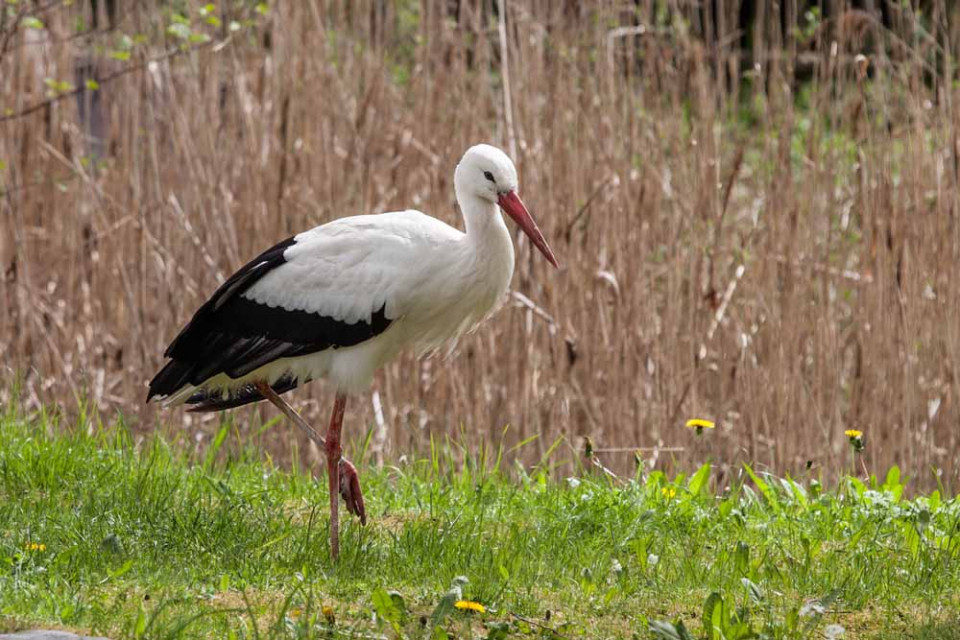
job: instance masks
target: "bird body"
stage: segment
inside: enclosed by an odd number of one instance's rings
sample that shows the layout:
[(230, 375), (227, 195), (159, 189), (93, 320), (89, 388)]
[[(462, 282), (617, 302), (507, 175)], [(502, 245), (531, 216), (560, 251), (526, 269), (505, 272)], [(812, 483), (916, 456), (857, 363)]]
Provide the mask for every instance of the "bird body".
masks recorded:
[[(328, 379), (345, 392), (359, 392), (368, 386), (375, 369), (405, 348), (420, 354), (432, 351), (476, 325), (492, 311), (509, 286), (514, 260), (511, 238), (501, 218), (495, 247), (487, 247), (497, 253), (496, 261), (479, 259), (469, 235), (417, 210), (397, 212), (340, 219), (296, 236), (296, 243), (287, 250), (288, 264), (267, 275), (244, 294), (258, 303), (285, 308), (298, 308), (345, 322), (369, 322), (375, 310), (382, 308), (391, 325), (382, 333), (359, 345), (329, 351)], [(348, 372), (356, 365), (357, 373)], [(318, 370), (311, 377), (321, 377)], [(350, 360), (348, 365), (337, 362)]]
[[(487, 145), (471, 146), (456, 168), (454, 183), (465, 226), (464, 232), (416, 210), (341, 218), (299, 234), (268, 249), (237, 271), (201, 306), (164, 353), (170, 360), (151, 381), (147, 400), (157, 399), (167, 405), (190, 404), (193, 410), (214, 411), (268, 399), (326, 448), (331, 491), (331, 521), (336, 520), (336, 497), (339, 490), (352, 511), (365, 519), (356, 470), (340, 457), (340, 428), (347, 394), (359, 393), (369, 386), (376, 370), (404, 349), (420, 353), (434, 351), (476, 325), (494, 310), (507, 291), (514, 267), (514, 244), (500, 211), (507, 213), (555, 267), (556, 259), (517, 193), (517, 174), (512, 162), (502, 151)], [(330, 381), (338, 396), (326, 441), (322, 439), (278, 396), (316, 378)], [(332, 555), (337, 551), (337, 531), (331, 526)]]
[[(368, 387), (376, 370), (405, 349), (421, 354), (436, 350), (478, 324), (495, 309), (508, 287), (515, 261), (511, 236), (499, 214), (485, 231), (491, 237), (479, 244), (471, 236), (419, 211), (406, 211), (342, 218), (299, 234), (280, 249), (283, 261), (265, 272), (238, 296), (250, 303), (277, 311), (276, 317), (301, 312), (347, 325), (372, 325), (374, 314), (381, 309), (388, 326), (360, 343), (347, 346), (332, 345), (328, 348), (290, 357), (279, 357), (235, 378), (222, 371), (202, 381), (193, 379), (161, 396), (165, 405), (176, 405), (195, 396), (199, 403), (217, 396), (226, 397), (260, 379), (272, 385), (285, 378), (300, 382), (324, 378), (344, 393), (359, 393)], [(237, 318), (222, 306), (218, 311), (218, 322), (226, 332)], [(275, 322), (274, 331), (281, 331), (280, 322)]]

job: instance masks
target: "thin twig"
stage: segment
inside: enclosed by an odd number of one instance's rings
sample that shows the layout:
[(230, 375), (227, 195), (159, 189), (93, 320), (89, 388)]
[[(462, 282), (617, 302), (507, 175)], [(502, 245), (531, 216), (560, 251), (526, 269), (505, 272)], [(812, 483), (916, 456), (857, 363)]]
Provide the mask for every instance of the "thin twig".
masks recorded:
[(539, 628), (550, 632), (552, 638), (566, 638), (566, 636), (561, 635), (553, 628), (548, 625), (543, 624), (534, 620), (520, 615), (515, 612), (509, 612), (511, 616), (528, 624), (533, 625)]
[(712, 341), (713, 336), (723, 319), (725, 315), (727, 307), (745, 271), (745, 264), (739, 264), (736, 269), (733, 278), (729, 283), (715, 314), (707, 333), (705, 343), (701, 345), (701, 350), (698, 358), (702, 360), (705, 356), (706, 342)]
[(511, 290), (510, 295), (522, 306), (528, 309), (547, 322), (552, 333), (555, 329), (557, 325), (556, 321), (550, 314), (535, 303), (527, 296), (515, 290)]
[(572, 235), (572, 231), (577, 222), (584, 216), (595, 199), (610, 185), (619, 183), (618, 175), (614, 174), (609, 176), (597, 186), (585, 202), (567, 224), (564, 233), (565, 240), (569, 243)]
[(769, 257), (780, 264), (787, 265), (794, 269), (799, 270), (803, 268), (809, 268), (815, 272), (825, 274), (859, 284), (869, 284), (873, 283), (873, 278), (871, 274), (867, 273), (863, 273), (848, 269), (841, 269), (817, 263), (806, 265), (802, 264), (798, 261), (791, 261), (786, 257), (782, 255), (773, 255)]
[(686, 450), (685, 447), (614, 447), (612, 448), (594, 448), (592, 452), (599, 453), (619, 453), (650, 452), (658, 451), (661, 452), (682, 452)]

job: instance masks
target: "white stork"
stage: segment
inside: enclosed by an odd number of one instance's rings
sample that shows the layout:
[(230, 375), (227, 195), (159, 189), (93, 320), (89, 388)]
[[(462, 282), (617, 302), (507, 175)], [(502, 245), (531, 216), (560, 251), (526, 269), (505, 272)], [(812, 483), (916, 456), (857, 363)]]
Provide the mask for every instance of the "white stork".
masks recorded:
[[(329, 482), (331, 553), (335, 560), (339, 550), (338, 493), (344, 497), (348, 510), (367, 522), (356, 468), (341, 456), (341, 427), (347, 395), (367, 389), (376, 370), (404, 349), (427, 353), (473, 327), (494, 310), (508, 288), (514, 268), (514, 247), (500, 210), (508, 214), (555, 267), (559, 263), (517, 193), (518, 181), (514, 163), (499, 149), (483, 144), (469, 148), (455, 170), (455, 191), (464, 219), (465, 233), (416, 210), (341, 218), (299, 234), (263, 252), (224, 282), (200, 308), (163, 354), (171, 359), (150, 383), (147, 400), (156, 399), (166, 405), (191, 404), (191, 411), (217, 411), (268, 399), (325, 450)], [(324, 440), (279, 395), (320, 377), (331, 381), (337, 392), (329, 428)]]

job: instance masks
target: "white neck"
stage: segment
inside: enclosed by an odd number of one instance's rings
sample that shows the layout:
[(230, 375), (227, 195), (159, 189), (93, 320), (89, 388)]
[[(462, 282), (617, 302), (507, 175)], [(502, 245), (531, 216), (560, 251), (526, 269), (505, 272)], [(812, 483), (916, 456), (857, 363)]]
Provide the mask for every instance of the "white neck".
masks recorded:
[(502, 226), (503, 220), (496, 204), (476, 197), (458, 199), (464, 221), (466, 234), (473, 240), (478, 240), (489, 231), (491, 227), (498, 223)]
[(474, 196), (465, 196), (458, 192), (458, 198), (465, 224), (468, 253), (471, 257), (468, 264), (472, 264), (472, 277), (487, 280), (495, 287), (497, 299), (503, 292), (508, 284), (514, 268), (514, 250), (512, 237), (504, 221), (498, 206), (488, 200)]

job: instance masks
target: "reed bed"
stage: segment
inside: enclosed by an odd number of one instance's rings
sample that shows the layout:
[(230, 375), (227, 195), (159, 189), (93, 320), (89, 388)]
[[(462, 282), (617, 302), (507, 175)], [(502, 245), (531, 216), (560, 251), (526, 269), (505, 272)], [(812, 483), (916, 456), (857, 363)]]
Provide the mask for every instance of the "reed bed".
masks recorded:
[[(865, 432), (864, 467), (877, 473), (896, 463), (923, 486), (957, 487), (960, 309), (957, 130), (955, 55), (960, 44), (958, 11), (942, 0), (867, 12), (844, 3), (746, 3), (489, 1), (232, 2), (9, 3), (0, 28), (0, 354), (6, 372), (0, 399), (35, 409), (55, 402), (68, 411), (84, 398), (104, 412), (120, 412), (143, 433), (161, 427), (202, 439), (217, 431), (218, 420), (144, 406), (145, 387), (170, 339), (217, 284), (266, 245), (338, 216), (413, 207), (459, 225), (452, 185), (453, 167), (467, 145), (486, 140), (509, 150), (519, 167), (522, 193), (563, 264), (556, 272), (520, 237), (513, 291), (497, 315), (447, 353), (425, 360), (406, 355), (382, 371), (371, 394), (354, 399), (347, 432), (359, 440), (370, 430), (370, 459), (382, 464), (448, 436), (470, 447), (501, 442), (524, 462), (536, 462), (562, 437), (572, 456), (589, 436), (606, 467), (629, 475), (637, 447), (645, 465), (689, 469), (707, 457), (728, 470), (745, 459), (791, 475), (848, 470), (852, 460), (844, 429)], [(311, 419), (324, 421), (331, 391), (318, 382), (292, 394)], [(289, 456), (295, 435), (275, 428), (270, 453)], [(718, 428), (699, 437), (682, 426), (691, 417), (714, 419)], [(249, 410), (236, 417), (241, 429), (258, 424)]]

